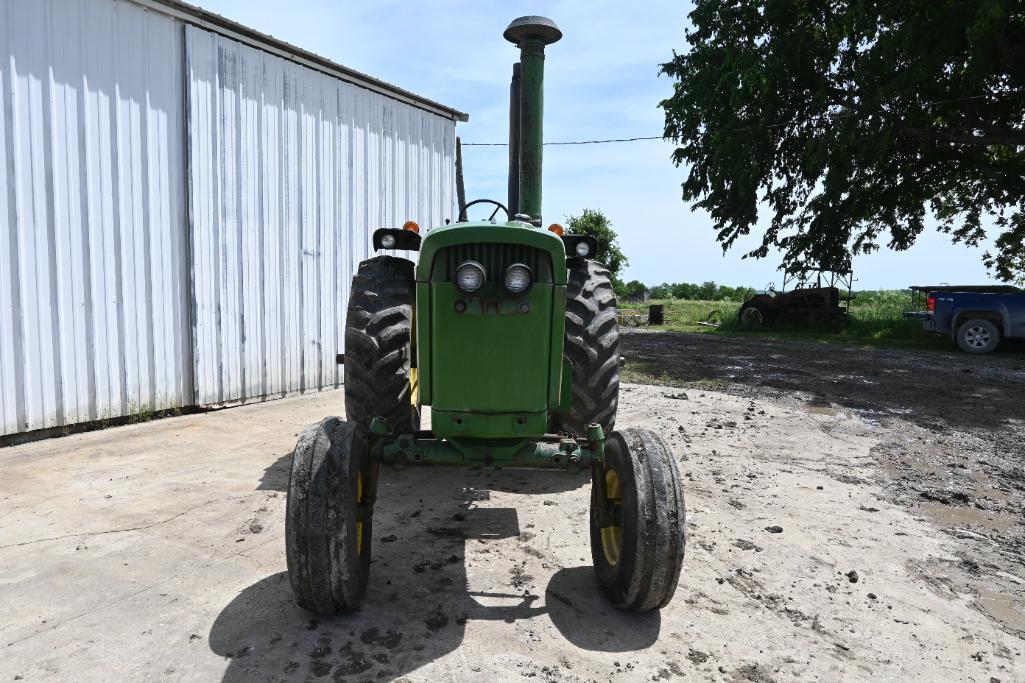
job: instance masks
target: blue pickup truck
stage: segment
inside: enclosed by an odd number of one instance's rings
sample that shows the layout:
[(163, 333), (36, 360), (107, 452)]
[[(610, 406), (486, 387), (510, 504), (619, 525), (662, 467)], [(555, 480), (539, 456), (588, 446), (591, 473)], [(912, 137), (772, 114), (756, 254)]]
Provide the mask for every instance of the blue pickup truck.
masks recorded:
[(949, 335), (964, 352), (975, 354), (985, 354), (994, 351), (1004, 338), (1025, 338), (1025, 290), (1010, 286), (960, 286), (940, 285), (936, 286), (914, 286), (910, 287), (916, 300), (925, 295), (926, 310), (906, 312), (903, 317), (920, 320), (924, 329), (940, 334)]

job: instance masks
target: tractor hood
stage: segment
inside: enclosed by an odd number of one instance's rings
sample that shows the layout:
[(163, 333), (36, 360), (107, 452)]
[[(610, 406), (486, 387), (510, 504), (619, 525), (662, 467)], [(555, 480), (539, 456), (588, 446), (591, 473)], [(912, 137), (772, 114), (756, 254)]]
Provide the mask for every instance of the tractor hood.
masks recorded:
[(563, 240), (554, 233), (513, 221), (502, 223), (492, 223), (488, 221), (476, 222), (471, 221), (450, 224), (430, 230), (422, 242), (416, 272), (416, 281), (421, 282), (429, 282), (436, 257), (440, 251), (448, 247), (475, 244), (488, 244), (519, 245), (544, 251), (551, 257), (552, 283), (558, 285), (566, 285), (566, 250)]

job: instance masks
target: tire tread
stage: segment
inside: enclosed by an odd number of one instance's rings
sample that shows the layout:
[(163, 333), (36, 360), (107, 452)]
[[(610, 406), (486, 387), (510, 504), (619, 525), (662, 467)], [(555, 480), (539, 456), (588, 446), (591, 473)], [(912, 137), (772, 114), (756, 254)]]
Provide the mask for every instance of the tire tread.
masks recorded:
[(577, 258), (569, 259), (566, 302), (564, 355), (572, 362), (572, 394), (570, 412), (554, 416), (556, 427), (562, 431), (579, 435), (585, 434), (589, 424), (596, 423), (601, 425), (608, 435), (613, 431), (618, 404), (620, 344), (617, 316), (617, 303), (609, 271), (595, 261)]
[(356, 555), (355, 527), (358, 514), (353, 477), (369, 465), (365, 432), (361, 424), (329, 417), (303, 430), (294, 452), (286, 505), (286, 557), (289, 580), (299, 605), (320, 615), (332, 615), (358, 608), (368, 579), (373, 525), (364, 519), (363, 554)]
[[(594, 559), (599, 583), (613, 604), (620, 609), (637, 612), (645, 612), (665, 607), (675, 594), (685, 554), (685, 501), (678, 470), (671, 451), (660, 437), (645, 429), (628, 429), (610, 434), (606, 444), (606, 453), (612, 453), (621, 474), (620, 483), (634, 487), (632, 493), (623, 492), (624, 520), (629, 516), (636, 528), (632, 537), (624, 536), (619, 563), (613, 567), (605, 561), (593, 510), (591, 518), (592, 555)], [(593, 485), (604, 485), (602, 472)], [(592, 491), (592, 505), (598, 500)]]
[(414, 422), (415, 411), (411, 410), (410, 362), (412, 353), (414, 292), (413, 263), (406, 259), (386, 255), (372, 258), (362, 262), (353, 280), (346, 318), (344, 381), (346, 414), (348, 419), (358, 422), (368, 430), (373, 417), (385, 417), (394, 432), (412, 432), (419, 427)]

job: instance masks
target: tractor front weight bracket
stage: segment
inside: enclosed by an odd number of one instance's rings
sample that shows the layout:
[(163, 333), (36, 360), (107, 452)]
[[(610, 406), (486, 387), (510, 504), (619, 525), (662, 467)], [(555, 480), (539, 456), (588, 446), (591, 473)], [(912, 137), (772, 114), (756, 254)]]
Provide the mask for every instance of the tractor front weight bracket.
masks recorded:
[(369, 443), (371, 457), (382, 463), (397, 466), (448, 466), (540, 469), (555, 469), (576, 473), (602, 466), (604, 458), (604, 434), (600, 426), (594, 425), (588, 430), (587, 438), (581, 439), (555, 434), (547, 434), (539, 439), (503, 438), (439, 438), (430, 431), (421, 431), (414, 434), (390, 434), (386, 420), (376, 417), (371, 423)]
[(598, 456), (592, 467), (592, 489), (596, 497), (593, 509), (598, 527), (602, 529), (612, 525), (616, 522), (611, 518), (609, 509), (605, 479), (604, 462), (604, 443), (605, 437), (602, 427), (597, 424), (590, 424), (588, 428), (588, 440), (590, 447)]

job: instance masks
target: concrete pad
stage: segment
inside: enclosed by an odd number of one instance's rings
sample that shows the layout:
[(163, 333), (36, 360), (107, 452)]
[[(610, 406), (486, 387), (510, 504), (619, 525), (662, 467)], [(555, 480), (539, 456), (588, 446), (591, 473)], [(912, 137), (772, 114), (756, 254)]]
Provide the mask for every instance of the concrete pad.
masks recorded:
[(363, 610), (335, 619), (317, 619), (294, 605), (285, 571), (283, 522), (290, 453), (302, 426), (341, 411), (342, 394), (329, 392), (22, 445), (0, 451), (0, 601), (5, 607), (0, 648), (0, 680), (292, 680), (313, 679), (502, 680), (539, 677), (548, 680), (655, 680), (681, 677), (765, 681), (776, 678), (1022, 680), (1025, 641), (973, 606), (972, 602), (921, 570), (928, 558), (956, 558), (959, 542), (883, 498), (870, 479), (876, 464), (869, 454), (881, 428), (845, 415), (816, 414), (775, 403), (718, 394), (629, 384), (624, 388), (619, 426), (646, 426), (665, 435), (677, 456), (688, 490), (689, 552), (674, 603), (660, 613), (631, 616), (609, 607), (593, 584), (587, 526), (589, 479), (558, 473), (433, 469), (385, 470), (375, 518), (373, 571)]

